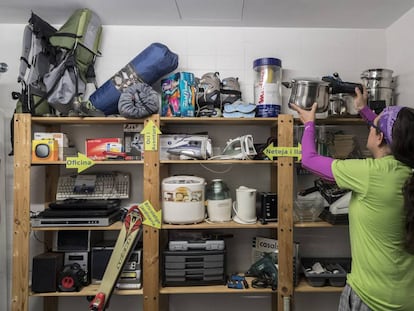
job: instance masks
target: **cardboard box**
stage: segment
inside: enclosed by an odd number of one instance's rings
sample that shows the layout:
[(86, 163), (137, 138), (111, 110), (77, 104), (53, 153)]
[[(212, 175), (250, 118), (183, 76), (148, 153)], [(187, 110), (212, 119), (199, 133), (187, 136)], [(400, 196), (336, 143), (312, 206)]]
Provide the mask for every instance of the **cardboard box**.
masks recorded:
[(119, 157), (122, 157), (123, 153), (123, 147), (122, 138), (97, 138), (93, 139), (87, 139), (85, 144), (86, 156), (93, 160), (104, 160), (108, 159), (108, 154), (119, 154)]
[(51, 139), (53, 139), (57, 141), (58, 145), (58, 160), (62, 161), (65, 160), (64, 157), (64, 148), (69, 146), (69, 141), (67, 136), (65, 133), (43, 132), (34, 132), (34, 140)]
[(165, 116), (194, 117), (195, 113), (196, 91), (194, 74), (186, 72), (179, 72), (169, 76), (165, 79), (161, 80), (162, 93), (161, 108), (161, 116)]
[(32, 140), (32, 162), (36, 163), (40, 163), (53, 161), (57, 161), (59, 160), (58, 155), (59, 148), (58, 147), (58, 142), (54, 139), (41, 139), (39, 140)]
[(143, 160), (144, 156), (144, 135), (139, 133), (143, 130), (143, 124), (124, 124), (123, 133), (124, 131), (124, 146), (127, 160)]

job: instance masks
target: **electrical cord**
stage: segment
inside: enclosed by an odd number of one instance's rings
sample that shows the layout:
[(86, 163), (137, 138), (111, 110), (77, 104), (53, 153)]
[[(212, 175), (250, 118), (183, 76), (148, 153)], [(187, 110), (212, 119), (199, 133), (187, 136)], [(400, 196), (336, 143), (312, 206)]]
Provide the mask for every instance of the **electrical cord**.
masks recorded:
[(256, 278), (252, 280), (251, 284), (253, 288), (272, 288), (272, 290), (276, 290), (277, 288), (272, 284), (274, 283), (271, 279), (265, 278)]

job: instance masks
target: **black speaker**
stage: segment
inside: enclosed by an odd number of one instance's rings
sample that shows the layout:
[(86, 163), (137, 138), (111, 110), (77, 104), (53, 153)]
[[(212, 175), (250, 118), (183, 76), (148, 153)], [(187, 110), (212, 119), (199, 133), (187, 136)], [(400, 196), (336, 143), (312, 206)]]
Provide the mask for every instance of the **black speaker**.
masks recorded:
[(52, 292), (56, 292), (58, 289), (58, 279), (59, 275), (63, 268), (64, 260), (64, 254), (55, 252), (48, 252), (36, 256), (33, 258), (32, 273), (32, 291), (37, 293)]
[(93, 284), (95, 284), (99, 283), (102, 279), (108, 263), (110, 259), (113, 250), (113, 246), (99, 246), (95, 247), (92, 247), (91, 262), (91, 280)]

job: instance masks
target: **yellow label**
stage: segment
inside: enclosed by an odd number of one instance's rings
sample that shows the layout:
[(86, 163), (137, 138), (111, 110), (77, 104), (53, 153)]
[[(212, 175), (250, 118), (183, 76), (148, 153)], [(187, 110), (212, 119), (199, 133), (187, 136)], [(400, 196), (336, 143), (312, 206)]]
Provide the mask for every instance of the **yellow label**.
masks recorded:
[(66, 162), (66, 168), (76, 168), (78, 172), (79, 173), (94, 165), (95, 164), (94, 161), (87, 157), (83, 154), (78, 152), (78, 156), (76, 157), (67, 157)]
[(146, 125), (142, 131), (140, 133), (144, 135), (144, 150), (147, 151), (155, 151), (157, 150), (158, 142), (158, 135), (162, 133), (161, 132), (151, 119)]
[(298, 147), (275, 147), (273, 143), (268, 146), (267, 146), (263, 152), (269, 159), (273, 160), (274, 157), (297, 157), (299, 162), (301, 160), (302, 154), (301, 144), (299, 142)]
[(143, 224), (160, 229), (161, 227), (161, 219), (162, 213), (161, 215), (161, 210), (157, 211), (154, 208), (148, 200), (139, 205), (139, 208), (144, 217)]

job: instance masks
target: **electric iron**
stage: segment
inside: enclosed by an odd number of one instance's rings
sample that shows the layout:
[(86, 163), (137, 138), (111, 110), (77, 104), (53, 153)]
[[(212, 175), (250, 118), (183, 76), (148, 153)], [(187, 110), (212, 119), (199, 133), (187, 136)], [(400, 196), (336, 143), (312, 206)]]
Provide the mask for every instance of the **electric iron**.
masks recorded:
[(167, 149), (167, 153), (179, 156), (181, 160), (192, 159), (196, 159), (205, 160), (211, 156), (212, 152), (211, 140), (208, 137), (191, 135), (186, 137), (185, 137), (178, 141), (173, 145)]
[(210, 159), (219, 159), (228, 160), (232, 159), (239, 160), (243, 160), (252, 159), (257, 153), (253, 143), (253, 139), (252, 135), (244, 135), (228, 141), (226, 146), (223, 150), (222, 154)]

